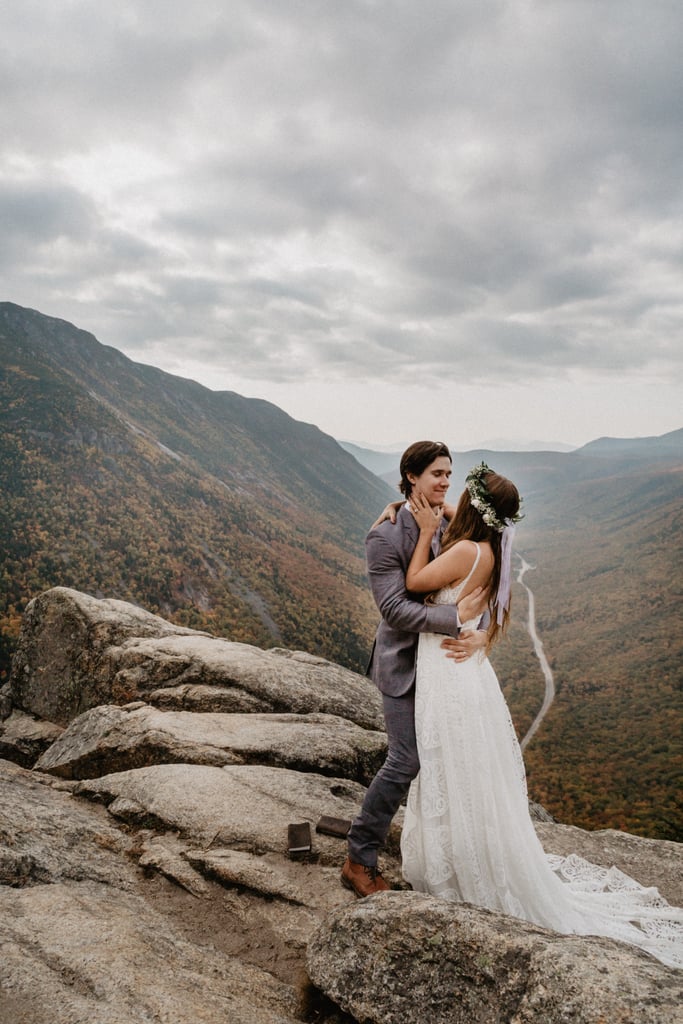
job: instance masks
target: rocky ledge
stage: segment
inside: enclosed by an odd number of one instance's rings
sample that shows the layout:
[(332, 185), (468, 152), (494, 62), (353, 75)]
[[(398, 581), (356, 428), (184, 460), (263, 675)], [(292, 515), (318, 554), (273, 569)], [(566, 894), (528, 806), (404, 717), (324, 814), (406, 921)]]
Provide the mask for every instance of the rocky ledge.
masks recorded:
[[(529, 1024), (681, 1021), (682, 975), (636, 950), (607, 940), (561, 936), (465, 905), (446, 904), (406, 890), (400, 877), (398, 816), (382, 864), (394, 891), (357, 902), (339, 883), (344, 841), (314, 831), (322, 814), (351, 819), (385, 750), (379, 696), (364, 677), (302, 652), (262, 650), (180, 628), (131, 605), (57, 588), (40, 596), (28, 607), (10, 681), (0, 697), (0, 831), (0, 1019), (5, 1024), (134, 1024), (138, 1022), (286, 1024), (296, 1021), (408, 1024), (412, 1021)], [(682, 847), (616, 832), (589, 833), (543, 820), (536, 827), (548, 853), (574, 852), (604, 866), (615, 864), (675, 903), (683, 902)], [(287, 852), (287, 826), (304, 821), (311, 826), (312, 850), (296, 860)]]

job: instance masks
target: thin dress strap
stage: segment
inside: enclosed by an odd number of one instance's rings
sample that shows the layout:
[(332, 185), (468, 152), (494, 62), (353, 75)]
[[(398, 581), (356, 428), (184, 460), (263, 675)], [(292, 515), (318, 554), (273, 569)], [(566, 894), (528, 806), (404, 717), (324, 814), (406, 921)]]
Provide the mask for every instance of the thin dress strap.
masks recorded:
[(475, 543), (477, 550), (476, 558), (466, 578), (458, 584), (458, 585), (461, 590), (469, 581), (477, 567), (480, 557), (481, 551), (479, 543), (472, 541), (472, 543)]

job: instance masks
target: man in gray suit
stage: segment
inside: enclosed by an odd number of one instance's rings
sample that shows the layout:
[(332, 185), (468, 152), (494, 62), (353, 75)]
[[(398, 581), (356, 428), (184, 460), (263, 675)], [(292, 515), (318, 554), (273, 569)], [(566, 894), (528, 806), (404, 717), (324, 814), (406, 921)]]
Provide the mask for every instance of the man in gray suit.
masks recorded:
[[(444, 655), (463, 661), (486, 644), (486, 632), (479, 631), (459, 637), (460, 622), (475, 617), (485, 609), (485, 597), (479, 588), (462, 601), (458, 607), (429, 605), (406, 590), (405, 575), (420, 532), (411, 511), (404, 505), (397, 512), (395, 522), (385, 520), (371, 529), (366, 540), (366, 553), (370, 585), (382, 618), (378, 627), (369, 666), (369, 674), (382, 693), (385, 725), (388, 739), (387, 758), (368, 789), (360, 812), (353, 822), (348, 835), (348, 856), (342, 869), (342, 883), (361, 897), (389, 888), (377, 866), (378, 849), (384, 844), (391, 822), (419, 769), (414, 718), (415, 694), (415, 662), (419, 632), (444, 634)], [(402, 456), (400, 488), (408, 501), (413, 490), (419, 491), (435, 509), (443, 506), (451, 475), (451, 459), (449, 449), (440, 442), (423, 441), (411, 445)], [(433, 548), (435, 554), (446, 522), (442, 520)]]

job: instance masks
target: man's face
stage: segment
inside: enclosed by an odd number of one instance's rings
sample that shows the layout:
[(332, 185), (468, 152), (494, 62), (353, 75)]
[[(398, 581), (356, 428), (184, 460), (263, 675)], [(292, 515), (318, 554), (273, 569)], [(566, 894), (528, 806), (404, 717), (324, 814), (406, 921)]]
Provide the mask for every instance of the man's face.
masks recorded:
[(452, 469), (451, 460), (445, 456), (439, 456), (418, 476), (411, 474), (406, 474), (412, 486), (413, 491), (419, 491), (433, 507), (443, 504), (449, 486)]

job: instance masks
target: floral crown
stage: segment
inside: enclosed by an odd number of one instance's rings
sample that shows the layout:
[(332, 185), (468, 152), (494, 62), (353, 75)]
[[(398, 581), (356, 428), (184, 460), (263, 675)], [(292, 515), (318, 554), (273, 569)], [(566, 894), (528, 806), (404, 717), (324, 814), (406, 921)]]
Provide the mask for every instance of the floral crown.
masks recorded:
[(496, 531), (502, 533), (507, 524), (519, 522), (524, 516), (519, 512), (507, 520), (501, 519), (491, 502), (491, 496), (483, 479), (485, 475), (494, 472), (485, 462), (481, 462), (478, 466), (474, 467), (466, 477), (466, 486), (469, 493), (472, 506), (480, 513), (485, 523)]

